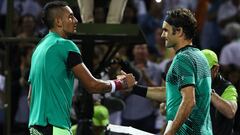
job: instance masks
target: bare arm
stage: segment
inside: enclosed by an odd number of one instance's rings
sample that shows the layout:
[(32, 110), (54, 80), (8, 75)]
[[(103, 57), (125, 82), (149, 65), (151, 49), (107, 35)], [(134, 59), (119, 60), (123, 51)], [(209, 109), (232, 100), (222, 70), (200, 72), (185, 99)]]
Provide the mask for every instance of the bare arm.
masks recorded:
[(176, 133), (177, 131), (188, 117), (190, 114), (192, 110), (195, 105), (195, 88), (193, 86), (189, 86), (181, 89), (182, 101), (177, 112), (176, 116), (171, 125), (168, 131), (165, 131), (165, 135), (172, 135)]
[(146, 97), (152, 100), (153, 100), (157, 101), (162, 102), (166, 101), (166, 91), (165, 87), (148, 87), (148, 88), (147, 92)]
[(131, 93), (143, 97), (153, 100), (161, 102), (164, 102), (166, 99), (166, 91), (165, 87), (150, 87), (138, 85), (134, 85), (133, 89)]
[[(84, 64), (84, 62), (73, 67), (72, 70), (77, 78), (80, 79), (81, 82), (87, 90), (91, 93), (101, 93), (110, 92), (112, 88), (111, 83), (109, 81), (105, 81), (98, 79), (94, 78), (90, 72)], [(126, 79), (128, 87), (132, 87), (135, 83), (135, 80), (132, 74), (126, 74)]]
[(232, 119), (234, 117), (237, 110), (237, 103), (234, 101), (228, 101), (220, 97), (217, 93), (213, 92), (211, 98), (211, 102), (216, 109), (226, 117), (230, 119)]

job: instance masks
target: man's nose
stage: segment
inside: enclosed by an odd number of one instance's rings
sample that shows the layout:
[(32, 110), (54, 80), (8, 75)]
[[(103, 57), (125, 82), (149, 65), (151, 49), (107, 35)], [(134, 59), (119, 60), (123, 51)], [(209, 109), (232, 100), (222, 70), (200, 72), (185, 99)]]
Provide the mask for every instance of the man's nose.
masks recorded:
[(75, 24), (76, 23), (78, 23), (78, 21), (76, 17), (74, 17)]
[(166, 37), (166, 32), (162, 32), (161, 37), (164, 38)]

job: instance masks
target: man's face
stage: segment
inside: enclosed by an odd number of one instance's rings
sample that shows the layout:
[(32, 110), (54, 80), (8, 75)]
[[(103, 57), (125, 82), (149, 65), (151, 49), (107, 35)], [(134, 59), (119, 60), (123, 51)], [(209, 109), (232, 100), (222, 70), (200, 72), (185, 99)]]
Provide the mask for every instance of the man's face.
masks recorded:
[(23, 27), (25, 31), (32, 31), (30, 32), (34, 31), (35, 26), (35, 22), (33, 17), (27, 16), (26, 17), (25, 16), (23, 20), (22, 27)]
[(211, 69), (211, 75), (213, 81), (216, 77), (218, 73), (219, 69), (219, 65), (214, 65)]
[(161, 37), (164, 38), (165, 42), (166, 49), (167, 48), (175, 47), (177, 43), (176, 40), (177, 42), (176, 38), (177, 40), (176, 34), (173, 30), (173, 27), (171, 25), (164, 21), (163, 24), (162, 29), (163, 31)]
[(62, 23), (62, 28), (63, 32), (67, 34), (67, 33), (71, 33), (76, 32), (78, 20), (76, 19), (73, 13), (73, 12), (69, 6), (67, 6), (63, 8), (62, 17), (61, 15)]
[(133, 54), (135, 59), (143, 59), (144, 60), (148, 58), (148, 51), (147, 44), (140, 44), (135, 46), (134, 45)]
[(162, 28), (157, 28), (155, 32), (155, 36), (156, 44), (160, 47), (164, 47), (165, 45), (165, 38), (162, 37), (162, 32), (163, 32)]

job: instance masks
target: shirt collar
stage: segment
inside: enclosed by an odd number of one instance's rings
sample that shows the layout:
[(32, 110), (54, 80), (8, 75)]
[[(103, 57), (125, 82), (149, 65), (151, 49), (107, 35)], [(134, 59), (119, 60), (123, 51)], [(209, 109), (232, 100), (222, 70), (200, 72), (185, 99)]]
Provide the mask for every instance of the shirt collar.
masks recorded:
[(183, 47), (176, 51), (176, 54), (181, 51), (187, 49), (189, 47), (195, 47), (192, 45), (187, 45)]

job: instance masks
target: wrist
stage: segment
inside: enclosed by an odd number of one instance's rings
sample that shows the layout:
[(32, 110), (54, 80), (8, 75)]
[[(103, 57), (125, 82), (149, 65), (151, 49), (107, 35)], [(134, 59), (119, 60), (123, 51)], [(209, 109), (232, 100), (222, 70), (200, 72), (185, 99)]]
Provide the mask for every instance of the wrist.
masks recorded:
[(112, 80), (110, 81), (112, 89), (111, 88), (111, 92), (115, 92), (117, 90), (121, 90), (129, 88), (128, 87), (128, 85), (126, 79), (120, 79), (122, 80), (119, 79), (115, 79), (117, 80)]
[(122, 90), (123, 88), (121, 80), (116, 79), (115, 81), (114, 79), (114, 82), (116, 86), (116, 90)]
[(132, 92), (130, 93), (134, 94), (144, 97), (146, 97), (147, 93), (147, 89), (148, 91), (147, 87), (139, 85), (134, 85), (133, 88)]
[(116, 86), (115, 82), (111, 80), (110, 82), (111, 86), (111, 93), (115, 92), (116, 90)]

